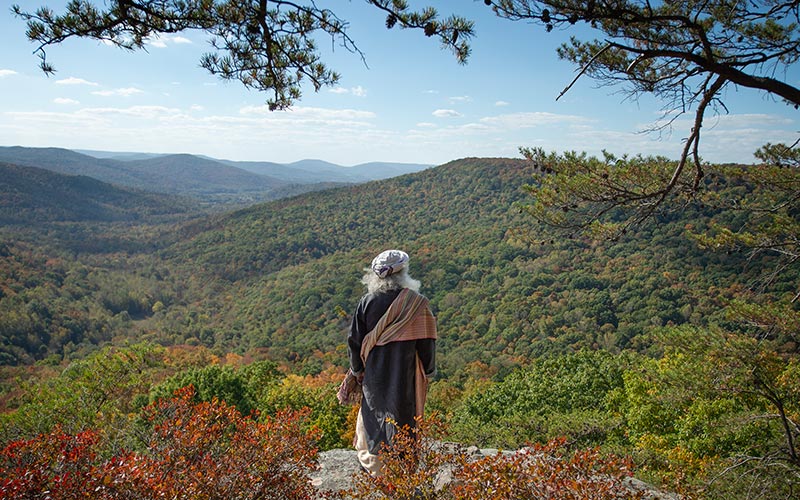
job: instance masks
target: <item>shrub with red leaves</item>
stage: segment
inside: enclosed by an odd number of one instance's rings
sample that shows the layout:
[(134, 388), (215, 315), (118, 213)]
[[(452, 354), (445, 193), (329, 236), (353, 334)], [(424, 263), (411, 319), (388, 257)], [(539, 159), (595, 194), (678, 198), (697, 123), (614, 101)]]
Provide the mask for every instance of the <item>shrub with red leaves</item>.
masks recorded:
[(101, 499), (167, 498), (194, 499), (202, 498), (311, 499), (316, 493), (309, 480), (309, 473), (317, 467), (316, 433), (303, 431), (309, 411), (282, 412), (262, 422), (243, 416), (233, 407), (219, 401), (192, 403), (193, 389), (187, 388), (176, 392), (175, 398), (160, 401), (146, 408), (143, 415), (151, 425), (147, 453), (120, 452), (107, 459), (101, 459), (96, 451), (99, 443), (97, 434), (90, 431), (74, 436), (65, 435), (58, 429), (32, 440), (10, 443), (0, 454), (0, 498), (31, 498), (40, 496), (54, 499), (87, 497)]
[(631, 475), (630, 461), (613, 456), (604, 456), (596, 449), (569, 450), (564, 438), (540, 444), (512, 453), (478, 457), (468, 454), (459, 445), (446, 445), (429, 437), (437, 437), (441, 432), (439, 425), (423, 419), (414, 429), (404, 429), (396, 436), (391, 446), (382, 450), (383, 473), (374, 478), (366, 474), (355, 475), (353, 488), (342, 493), (344, 497), (357, 499), (474, 500), (518, 499), (579, 500), (603, 500), (642, 499), (644, 494), (632, 490), (625, 485), (625, 479)]
[(33, 439), (12, 442), (0, 451), (0, 498), (33, 498), (40, 497), (54, 500), (83, 497), (90, 497), (96, 486), (94, 482), (97, 458), (95, 448), (98, 443), (98, 436), (95, 432), (87, 431), (74, 436), (63, 433), (59, 426), (51, 432)]
[(454, 499), (466, 500), (506, 498), (543, 498), (555, 500), (618, 500), (642, 498), (642, 493), (631, 491), (624, 483), (624, 479), (631, 475), (631, 465), (629, 461), (612, 456), (604, 456), (596, 449), (586, 449), (570, 452), (566, 448), (566, 442), (564, 438), (553, 440), (545, 444), (538, 444), (511, 454), (499, 454), (460, 464), (455, 473), (451, 494)]

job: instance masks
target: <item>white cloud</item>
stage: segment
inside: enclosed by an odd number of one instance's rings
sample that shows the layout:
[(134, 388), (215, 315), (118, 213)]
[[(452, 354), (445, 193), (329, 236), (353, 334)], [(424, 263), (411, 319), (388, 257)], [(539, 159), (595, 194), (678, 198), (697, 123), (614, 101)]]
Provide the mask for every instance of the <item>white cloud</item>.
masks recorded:
[[(352, 164), (380, 160), (438, 163), (469, 156), (498, 156), (519, 157), (519, 146), (540, 146), (549, 151), (584, 151), (597, 156), (603, 148), (616, 154), (657, 154), (675, 158), (680, 152), (685, 130), (681, 121), (671, 137), (636, 133), (635, 123), (619, 126), (577, 115), (540, 112), (507, 113), (510, 109), (495, 109), (495, 113), (479, 119), (445, 119), (460, 114), (452, 109), (439, 109), (433, 116), (412, 118), (407, 122), (396, 121), (365, 109), (339, 109), (297, 106), (285, 111), (271, 112), (263, 105), (234, 108), (224, 114), (214, 114), (199, 104), (174, 107), (152, 106), (116, 106), (80, 108), (79, 103), (60, 98), (59, 112), (0, 112), (0, 134), (6, 141), (21, 144), (109, 150), (141, 150), (144, 143), (148, 150), (166, 152), (188, 151), (220, 158), (261, 160), (287, 162), (309, 157), (316, 157), (342, 164)], [(744, 115), (725, 115), (708, 122), (703, 129), (700, 156), (709, 161), (752, 161), (752, 151), (765, 142), (794, 142), (798, 120), (764, 113)]]
[(505, 129), (510, 129), (529, 128), (557, 124), (578, 124), (590, 122), (591, 120), (585, 117), (574, 115), (564, 115), (545, 112), (520, 112), (489, 117), (485, 117), (480, 120), (484, 124)]
[[(704, 120), (700, 138), (700, 155), (706, 160), (714, 162), (738, 162), (749, 163), (753, 161), (752, 153), (767, 142), (776, 143), (782, 142), (790, 144), (797, 140), (796, 121), (788, 117), (764, 113), (710, 115)], [(694, 121), (694, 114), (692, 113), (680, 117), (671, 124), (671, 129), (660, 134), (675, 139), (686, 137), (689, 133)], [(676, 154), (681, 150), (675, 148)]]
[[(179, 109), (160, 106), (133, 106), (125, 108), (104, 107), (90, 108), (83, 108), (70, 112), (6, 112), (2, 115), (9, 117), (18, 124), (31, 124), (34, 130), (38, 130), (41, 136), (41, 127), (47, 126), (48, 132), (53, 132), (58, 126), (67, 127), (68, 134), (75, 134), (74, 127), (78, 127), (88, 135), (98, 132), (92, 130), (92, 126), (101, 126), (103, 134), (112, 135), (119, 129), (132, 124), (132, 119), (166, 121), (188, 116)], [(109, 126), (118, 118), (122, 119), (115, 129)]]
[(75, 105), (80, 104), (79, 101), (73, 99), (67, 98), (57, 98), (53, 99), (54, 104), (67, 105)]
[(146, 43), (148, 46), (158, 48), (166, 48), (167, 44), (160, 38), (149, 38)]
[(759, 125), (773, 127), (783, 125), (791, 125), (796, 122), (789, 118), (776, 115), (766, 114), (731, 114), (727, 115), (721, 115), (717, 117), (710, 116), (706, 119), (706, 123), (718, 123), (723, 126), (728, 127), (749, 127)]
[(112, 90), (96, 91), (92, 92), (93, 95), (96, 95), (106, 97), (114, 96), (129, 97), (133, 95), (143, 93), (143, 90), (133, 87), (126, 88), (120, 88)]
[[(796, 137), (796, 121), (788, 117), (763, 113), (706, 115), (701, 132), (701, 156), (710, 161), (751, 161), (751, 153), (766, 142), (795, 141)], [(685, 140), (694, 125), (694, 112), (676, 116), (669, 117), (649, 123), (636, 124), (637, 130), (650, 137), (668, 141)], [(726, 160), (726, 149), (730, 153), (740, 151), (744, 152), (735, 156), (747, 156), (742, 160)], [(669, 118), (674, 118), (670, 123)]]
[(499, 107), (503, 107), (511, 105), (510, 104), (509, 102), (501, 100), (499, 100), (495, 102), (495, 106)]
[(13, 124), (13, 132), (20, 136), (17, 142), (21, 143), (28, 142), (21, 139), (27, 136), (42, 137), (42, 130), (47, 130), (45, 141), (55, 143), (54, 137), (68, 137), (75, 138), (75, 130), (89, 131), (100, 130), (104, 126), (108, 126), (108, 122), (103, 122), (95, 117), (88, 116), (78, 111), (69, 113), (63, 112), (6, 112), (4, 116), (8, 116)]
[(469, 137), (468, 141), (475, 142), (475, 138), (480, 137), (482, 142), (490, 139), (488, 133), (496, 132), (492, 128), (480, 123), (475, 122), (452, 126), (441, 126), (431, 123), (423, 122), (417, 124), (416, 128), (408, 131), (409, 136), (414, 137), (424, 137), (430, 140), (437, 141), (441, 143), (451, 143), (456, 140), (465, 140)]
[(458, 102), (471, 102), (472, 98), (468, 96), (451, 96), (450, 98), (449, 96), (449, 101), (453, 103)]
[(364, 120), (374, 119), (377, 115), (373, 112), (350, 109), (336, 109), (298, 106), (284, 111), (270, 111), (266, 105), (260, 106), (248, 106), (240, 109), (239, 113), (242, 115), (261, 115), (273, 120), (302, 120), (306, 121), (310, 120), (319, 121)]
[[(541, 146), (547, 150), (564, 151), (584, 151), (597, 156), (603, 149), (616, 154), (660, 155), (677, 159), (683, 148), (684, 140), (693, 123), (693, 113), (674, 122), (671, 130), (662, 130), (649, 133), (639, 131), (652, 130), (653, 124), (642, 125), (638, 127), (624, 130), (604, 127), (602, 123), (588, 120), (578, 121), (553, 122), (547, 126), (536, 129), (536, 136), (519, 144), (528, 146)], [(712, 162), (733, 162), (752, 163), (754, 151), (766, 142), (793, 142), (797, 136), (793, 120), (776, 115), (760, 114), (710, 116), (704, 125), (701, 134), (699, 153), (704, 160)], [(492, 122), (485, 123), (503, 123), (511, 128), (519, 123), (513, 120)], [(504, 130), (510, 135), (514, 129), (509, 128)]]
[(336, 94), (350, 94), (357, 97), (364, 97), (367, 95), (367, 91), (361, 86), (357, 86), (349, 88), (340, 87), (336, 87), (329, 90), (329, 92)]
[(468, 123), (458, 128), (465, 132), (488, 132), (491, 128), (481, 123)]
[(464, 116), (455, 110), (449, 109), (436, 109), (432, 114), (438, 118), (451, 118)]
[(8, 69), (0, 69), (0, 78), (1, 78), (18, 74), (16, 71)]
[(95, 82), (88, 81), (84, 79), (73, 77), (69, 77), (67, 78), (55, 81), (56, 84), (63, 85), (80, 85), (95, 86), (99, 86), (99, 84)]
[(170, 108), (162, 106), (132, 106), (125, 108), (115, 108), (111, 107), (95, 108), (86, 108), (79, 111), (80, 114), (85, 115), (110, 117), (114, 115), (127, 116), (125, 117), (144, 119), (160, 119), (169, 118), (177, 116), (182, 116), (183, 114), (178, 108)]
[(191, 44), (193, 43), (190, 39), (177, 35), (164, 34), (156, 36), (147, 38), (145, 42), (148, 46), (158, 48), (166, 48), (170, 44)]

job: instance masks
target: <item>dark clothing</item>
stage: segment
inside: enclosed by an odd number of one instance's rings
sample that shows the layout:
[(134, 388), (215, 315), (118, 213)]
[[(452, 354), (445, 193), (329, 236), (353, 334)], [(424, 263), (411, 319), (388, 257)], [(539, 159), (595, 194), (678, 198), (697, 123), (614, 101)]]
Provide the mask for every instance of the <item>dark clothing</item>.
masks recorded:
[[(416, 413), (415, 392), (415, 375), (418, 355), (422, 364), (423, 370), (428, 377), (433, 376), (435, 371), (435, 339), (425, 339), (393, 342), (380, 346), (376, 346), (370, 351), (365, 367), (360, 357), (361, 347), (364, 337), (374, 328), (401, 290), (392, 290), (383, 293), (367, 294), (361, 298), (354, 314), (348, 339), (351, 370), (357, 374), (364, 373), (361, 413), (365, 430), (367, 434), (370, 453), (377, 454), (383, 442), (391, 442), (398, 428), (407, 425), (413, 427)], [(387, 422), (387, 418), (393, 420), (397, 427)]]

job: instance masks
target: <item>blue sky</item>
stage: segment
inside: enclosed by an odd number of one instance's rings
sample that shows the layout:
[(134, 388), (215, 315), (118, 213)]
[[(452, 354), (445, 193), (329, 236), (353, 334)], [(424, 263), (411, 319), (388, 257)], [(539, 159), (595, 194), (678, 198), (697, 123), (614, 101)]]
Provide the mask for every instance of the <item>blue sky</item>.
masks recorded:
[[(198, 66), (201, 54), (210, 50), (204, 33), (188, 32), (151, 41), (146, 52), (128, 52), (90, 40), (72, 40), (48, 50), (48, 58), (58, 71), (48, 78), (38, 68), (33, 45), (25, 39), (25, 24), (4, 7), (0, 14), (0, 145), (162, 153), (192, 153), (233, 160), (290, 162), (313, 157), (347, 166), (373, 161), (437, 164), (464, 157), (519, 157), (519, 146), (539, 146), (548, 151), (576, 150), (598, 155), (604, 149), (616, 154), (656, 154), (676, 158), (690, 126), (691, 114), (675, 122), (672, 134), (642, 134), (660, 118), (661, 104), (648, 97), (637, 102), (625, 101), (617, 88), (596, 88), (591, 79), (581, 79), (562, 99), (554, 100), (575, 76), (575, 67), (557, 58), (555, 47), (568, 39), (570, 32), (545, 33), (540, 27), (498, 19), (479, 1), (434, 1), (441, 14), (461, 13), (477, 22), (472, 54), (467, 65), (458, 65), (453, 55), (417, 31), (386, 30), (382, 13), (357, 0), (317, 3), (331, 8), (350, 23), (350, 34), (366, 55), (368, 68), (357, 55), (323, 42), (325, 61), (342, 76), (339, 86), (314, 92), (309, 84), (302, 98), (290, 111), (270, 112), (265, 107), (266, 96), (214, 77)], [(752, 152), (765, 142), (794, 142), (800, 133), (799, 112), (756, 91), (732, 88), (724, 98), (730, 114), (706, 121), (700, 152), (706, 160), (717, 162), (752, 162)], [(26, 9), (45, 4), (58, 11), (65, 0), (16, 0)], [(795, 67), (786, 80), (800, 86), (800, 73)]]

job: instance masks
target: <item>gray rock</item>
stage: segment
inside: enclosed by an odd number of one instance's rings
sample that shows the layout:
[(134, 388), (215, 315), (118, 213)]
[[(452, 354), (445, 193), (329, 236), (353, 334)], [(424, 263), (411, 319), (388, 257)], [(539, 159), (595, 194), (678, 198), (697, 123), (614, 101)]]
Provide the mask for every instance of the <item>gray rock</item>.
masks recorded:
[(645, 500), (679, 500), (681, 497), (675, 494), (659, 491), (655, 489), (650, 485), (638, 479), (632, 477), (625, 479), (624, 483), (628, 488), (635, 492), (642, 492)]
[[(325, 494), (334, 493), (351, 488), (353, 476), (361, 472), (355, 450), (343, 449), (337, 449), (319, 453), (319, 469), (311, 475), (311, 483), (320, 493), (320, 498), (325, 498)], [(678, 500), (678, 496), (657, 490), (643, 481), (633, 478), (628, 478), (625, 482), (627, 487), (636, 492), (643, 492), (646, 500)], [(478, 449), (474, 447), (468, 447), (463, 450), (476, 459), (482, 456), (489, 456), (501, 453), (505, 454), (514, 453), (513, 451), (499, 451), (495, 449)], [(435, 480), (435, 490), (442, 490), (452, 479), (452, 471), (450, 467), (445, 467), (440, 471)], [(446, 448), (458, 446), (450, 443), (441, 443), (442, 447)]]
[(311, 483), (319, 492), (336, 492), (350, 488), (352, 484), (352, 476), (359, 471), (359, 464), (355, 450), (339, 449), (322, 452), (319, 455), (319, 460), (320, 468), (311, 475)]

